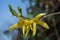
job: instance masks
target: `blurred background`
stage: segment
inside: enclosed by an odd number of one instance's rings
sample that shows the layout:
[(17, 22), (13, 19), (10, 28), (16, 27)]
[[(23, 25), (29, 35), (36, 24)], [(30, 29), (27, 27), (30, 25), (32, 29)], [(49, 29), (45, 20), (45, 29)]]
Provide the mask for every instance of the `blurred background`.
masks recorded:
[(33, 38), (32, 34), (30, 37), (30, 35), (26, 38), (25, 39), (22, 35), (21, 29), (17, 29), (12, 31), (8, 31), (8, 29), (9, 27), (17, 22), (18, 22), (18, 17), (17, 19), (14, 15), (13, 17), (11, 13), (9, 10), (8, 4), (9, 6), (9, 4), (13, 7), (14, 11), (15, 9), (17, 13), (18, 11), (17, 7), (20, 6), (22, 9), (22, 14), (23, 16), (32, 18), (36, 16), (37, 14), (42, 13), (46, 13), (46, 15), (54, 13), (56, 13), (60, 12), (60, 0), (0, 0), (0, 40), (60, 40), (60, 14), (52, 16), (47, 17), (43, 19), (49, 26), (51, 28), (49, 30), (45, 29), (38, 25), (37, 28), (37, 32), (35, 36)]

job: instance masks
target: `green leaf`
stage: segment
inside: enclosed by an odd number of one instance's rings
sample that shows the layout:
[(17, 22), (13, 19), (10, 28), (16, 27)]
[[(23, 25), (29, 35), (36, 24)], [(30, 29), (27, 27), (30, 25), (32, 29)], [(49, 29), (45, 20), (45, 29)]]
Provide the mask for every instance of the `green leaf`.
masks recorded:
[(49, 37), (46, 37), (45, 40), (49, 40)]
[(13, 16), (18, 16), (18, 15), (14, 9), (13, 9), (11, 5), (9, 5), (9, 9)]
[(22, 10), (18, 5), (18, 10), (21, 15), (22, 15)]
[(12, 6), (10, 4), (8, 5), (10, 10), (12, 10)]

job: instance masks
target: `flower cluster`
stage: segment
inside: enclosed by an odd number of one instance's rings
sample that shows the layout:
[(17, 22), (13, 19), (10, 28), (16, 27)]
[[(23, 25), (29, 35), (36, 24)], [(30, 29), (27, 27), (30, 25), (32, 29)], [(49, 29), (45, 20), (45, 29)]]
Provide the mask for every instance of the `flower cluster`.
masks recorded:
[(33, 37), (36, 33), (36, 25), (38, 24), (47, 29), (49, 29), (49, 26), (44, 22), (39, 19), (46, 14), (42, 13), (39, 14), (37, 16), (32, 19), (23, 19), (23, 17), (22, 16), (18, 14), (18, 16), (17, 16), (19, 20), (20, 21), (14, 24), (15, 25), (10, 26), (8, 30), (13, 30), (17, 28), (22, 27), (23, 35), (25, 35), (26, 38), (28, 34), (31, 29)]

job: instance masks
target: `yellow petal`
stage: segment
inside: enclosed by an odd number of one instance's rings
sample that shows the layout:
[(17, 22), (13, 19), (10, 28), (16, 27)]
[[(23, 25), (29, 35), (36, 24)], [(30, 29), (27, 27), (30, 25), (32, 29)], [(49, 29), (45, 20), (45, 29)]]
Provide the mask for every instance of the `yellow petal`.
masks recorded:
[(37, 19), (38, 19), (45, 15), (45, 13), (41, 13), (39, 14), (34, 18)]
[(25, 36), (26, 38), (28, 36), (29, 30), (27, 30)]
[(25, 25), (22, 26), (23, 36), (25, 33)]
[(49, 26), (44, 22), (40, 20), (36, 23), (39, 24), (44, 27), (44, 28), (49, 29)]
[(33, 37), (36, 33), (36, 23), (33, 23)]
[(27, 25), (26, 29), (25, 37), (27, 37), (30, 29), (28, 28), (27, 27), (30, 27), (28, 26)]
[(29, 21), (28, 20), (24, 20), (25, 25), (26, 24), (29, 24)]
[(31, 23), (30, 25), (30, 29), (33, 30)]
[(19, 27), (20, 26), (19, 22), (15, 24), (11, 26), (10, 26), (8, 30), (13, 30)]

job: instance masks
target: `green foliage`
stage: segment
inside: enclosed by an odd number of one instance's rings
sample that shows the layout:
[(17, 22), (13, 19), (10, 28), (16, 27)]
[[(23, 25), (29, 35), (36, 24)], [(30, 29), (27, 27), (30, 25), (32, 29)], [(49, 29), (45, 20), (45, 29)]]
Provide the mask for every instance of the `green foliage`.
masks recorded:
[(21, 15), (22, 15), (22, 10), (18, 5), (18, 10)]
[(13, 9), (11, 5), (9, 5), (9, 9), (13, 16), (18, 16), (17, 12)]

